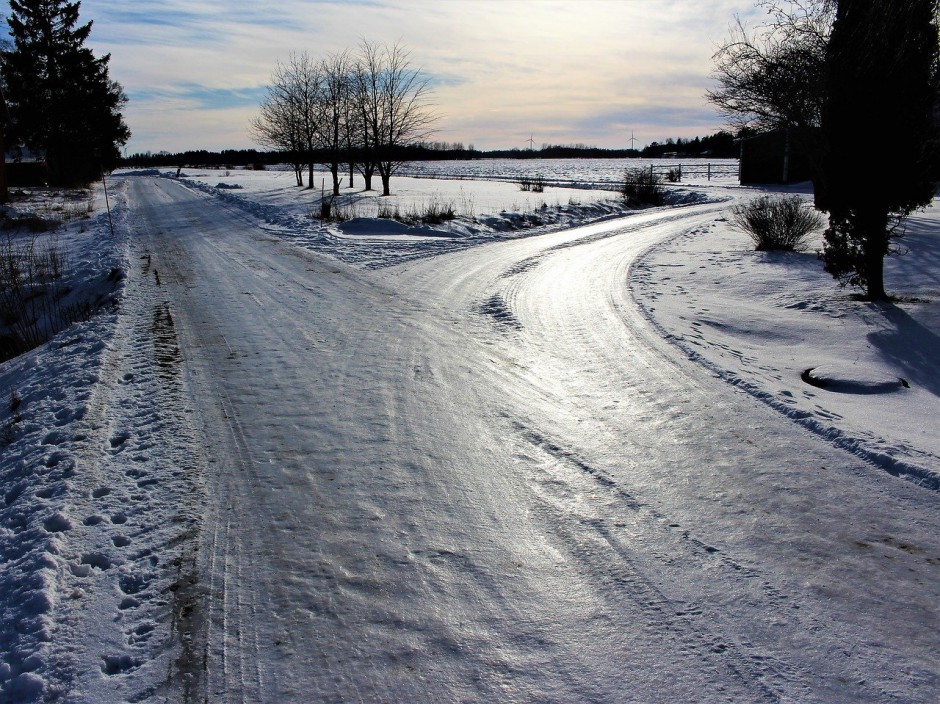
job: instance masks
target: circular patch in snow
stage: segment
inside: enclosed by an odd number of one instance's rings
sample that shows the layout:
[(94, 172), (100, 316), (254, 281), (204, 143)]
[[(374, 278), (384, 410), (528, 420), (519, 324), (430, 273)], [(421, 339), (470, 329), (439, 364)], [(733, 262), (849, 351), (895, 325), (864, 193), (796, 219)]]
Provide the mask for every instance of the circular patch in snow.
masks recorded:
[(801, 375), (802, 380), (806, 383), (819, 388), (834, 392), (856, 394), (879, 394), (895, 392), (911, 386), (905, 379), (893, 375), (877, 367), (853, 364), (827, 364), (805, 370)]

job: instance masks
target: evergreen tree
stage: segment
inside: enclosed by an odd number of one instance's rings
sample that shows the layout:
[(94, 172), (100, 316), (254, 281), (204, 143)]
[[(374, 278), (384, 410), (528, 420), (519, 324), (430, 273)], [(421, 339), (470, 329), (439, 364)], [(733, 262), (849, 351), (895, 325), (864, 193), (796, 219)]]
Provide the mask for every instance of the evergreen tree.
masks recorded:
[[(935, 190), (930, 178), (935, 65), (938, 48), (938, 35), (935, 23), (936, 0), (840, 0), (827, 52), (826, 100), (823, 107), (822, 124), (827, 150), (822, 188), (817, 188), (816, 205), (830, 214), (830, 226), (826, 233), (823, 256), (826, 270), (845, 284), (861, 287), (870, 300), (886, 300), (883, 275), (884, 257), (891, 252), (893, 232), (903, 217), (930, 202)], [(864, 148), (858, 139), (861, 135), (889, 137), (890, 148)]]
[(100, 174), (100, 169), (113, 167), (120, 156), (119, 147), (127, 142), (130, 134), (120, 111), (127, 100), (120, 85), (110, 79), (108, 71), (109, 54), (97, 59), (85, 45), (93, 23), (79, 24), (80, 3), (63, 0), (10, 0), (11, 13), (8, 22), (13, 44), (12, 50), (3, 52), (3, 76), (6, 86), (6, 97), (12, 122), (7, 131), (8, 143), (21, 145), (45, 156), (51, 180), (56, 185), (72, 185), (90, 182)]

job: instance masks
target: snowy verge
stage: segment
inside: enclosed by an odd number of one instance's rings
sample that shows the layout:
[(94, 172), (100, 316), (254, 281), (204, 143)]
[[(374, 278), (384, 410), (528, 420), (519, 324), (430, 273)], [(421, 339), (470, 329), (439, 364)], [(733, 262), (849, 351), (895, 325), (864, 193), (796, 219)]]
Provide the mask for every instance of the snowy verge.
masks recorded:
[(886, 263), (887, 288), (900, 297), (897, 303), (881, 304), (858, 301), (825, 273), (815, 253), (763, 253), (751, 251), (748, 238), (720, 216), (706, 228), (679, 235), (649, 250), (633, 267), (630, 277), (634, 298), (662, 335), (712, 372), (836, 445), (881, 468), (930, 489), (940, 489), (940, 373), (931, 361), (940, 342), (940, 291), (936, 290), (940, 224), (940, 208), (934, 207), (911, 218), (903, 244), (909, 251), (907, 256), (889, 258)]
[[(4, 489), (0, 506), (0, 614), (0, 641), (4, 645), (0, 658), (0, 701), (27, 701), (44, 693), (44, 671), (53, 666), (47, 657), (56, 633), (61, 594), (58, 588), (66, 569), (91, 569), (81, 558), (72, 566), (62, 559), (70, 533), (80, 521), (70, 511), (70, 499), (76, 485), (83, 483), (77, 458), (87, 434), (84, 426), (117, 317), (116, 307), (112, 303), (85, 322), (70, 326), (45, 344), (0, 365), (0, 389), (3, 393), (3, 404), (0, 408), (0, 486)], [(122, 241), (109, 236), (106, 215), (100, 212), (94, 217), (48, 236), (56, 238), (62, 254), (71, 262), (68, 289), (100, 295), (100, 283), (113, 271), (123, 271), (125, 260)], [(123, 288), (123, 277), (112, 277), (114, 303), (120, 299)]]
[(184, 387), (169, 365), (175, 349), (153, 276), (144, 277), (144, 262), (131, 258), (128, 209), (122, 183), (111, 194), (115, 229), (112, 235), (99, 184), (94, 215), (58, 233), (59, 245), (73, 263), (75, 295), (100, 297), (102, 282), (109, 283), (107, 304), (87, 321), (70, 326), (41, 346), (0, 365), (0, 389), (5, 397), (0, 413), (0, 624), (0, 702), (145, 700), (163, 695), (176, 660), (181, 655), (182, 605), (190, 554), (198, 529), (193, 503), (200, 497), (200, 474), (189, 454), (178, 449), (178, 439), (188, 432)]

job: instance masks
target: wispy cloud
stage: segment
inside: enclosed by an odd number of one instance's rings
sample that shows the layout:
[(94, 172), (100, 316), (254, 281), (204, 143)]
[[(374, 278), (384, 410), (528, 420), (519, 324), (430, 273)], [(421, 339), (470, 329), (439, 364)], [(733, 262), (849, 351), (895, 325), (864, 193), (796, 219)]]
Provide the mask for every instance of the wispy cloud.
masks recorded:
[(169, 103), (179, 108), (184, 108), (195, 110), (223, 110), (236, 108), (257, 107), (266, 94), (266, 86), (235, 89), (208, 87), (190, 83), (180, 83), (168, 89), (156, 89), (142, 88), (128, 95), (131, 101), (157, 109), (165, 108)]
[(130, 150), (241, 147), (253, 146), (247, 128), (275, 65), (292, 51), (307, 50), (315, 55), (354, 47), (364, 38), (381, 42), (400, 41), (411, 49), (414, 64), (425, 71), (434, 92), (442, 139), (473, 142), (480, 147), (520, 145), (533, 132), (537, 142), (589, 142), (604, 146), (623, 146), (632, 128), (641, 142), (705, 133), (721, 127), (721, 120), (704, 99), (713, 52), (737, 13), (754, 18), (753, 0), (581, 0), (575, 2), (544, 0), (278, 0), (133, 0), (83, 0), (81, 17), (95, 21), (91, 42), (97, 53), (112, 53), (112, 76), (123, 84), (131, 100), (126, 112), (133, 134)]

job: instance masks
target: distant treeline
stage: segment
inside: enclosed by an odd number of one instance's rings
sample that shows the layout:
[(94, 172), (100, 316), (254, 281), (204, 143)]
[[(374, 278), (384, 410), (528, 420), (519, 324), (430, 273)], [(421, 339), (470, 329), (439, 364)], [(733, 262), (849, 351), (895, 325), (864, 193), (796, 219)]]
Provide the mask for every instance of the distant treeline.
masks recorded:
[[(654, 142), (643, 149), (608, 149), (581, 144), (561, 145), (543, 144), (540, 149), (476, 150), (472, 144), (465, 146), (461, 143), (429, 142), (401, 148), (396, 151), (396, 158), (409, 161), (424, 161), (496, 158), (525, 159), (588, 158), (662, 158), (670, 156), (687, 157), (733, 158), (739, 154), (732, 133), (722, 131), (703, 138), (669, 138), (664, 143)], [(163, 152), (135, 154), (123, 160), (121, 166), (139, 168), (163, 166), (251, 166), (259, 168), (282, 163), (291, 163), (292, 155), (286, 152), (262, 151), (252, 149), (234, 150), (230, 149), (217, 152), (205, 150), (194, 150), (176, 153)], [(357, 162), (362, 156), (358, 154), (344, 154), (340, 160)], [(324, 151), (321, 163), (327, 163), (332, 159), (332, 155)]]
[(675, 139), (669, 138), (663, 143), (653, 142), (642, 150), (640, 155), (645, 158), (662, 158), (666, 155), (675, 155), (679, 157), (698, 157), (731, 158), (739, 156), (739, 147), (736, 143), (736, 137), (729, 132), (720, 131), (712, 135), (701, 138), (687, 139), (681, 138)]

